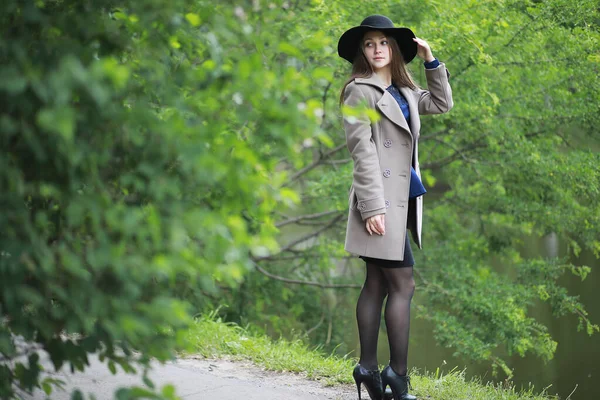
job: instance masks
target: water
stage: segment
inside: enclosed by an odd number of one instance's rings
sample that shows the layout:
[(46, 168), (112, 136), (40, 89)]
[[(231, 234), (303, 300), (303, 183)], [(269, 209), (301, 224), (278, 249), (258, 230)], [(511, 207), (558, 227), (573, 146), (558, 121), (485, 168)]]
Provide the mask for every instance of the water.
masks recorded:
[[(558, 393), (563, 400), (575, 389), (571, 399), (576, 400), (600, 399), (600, 386), (595, 383), (595, 379), (600, 379), (600, 333), (590, 336), (584, 331), (577, 332), (577, 319), (574, 315), (557, 318), (553, 317), (549, 305), (542, 304), (532, 311), (533, 315), (548, 327), (552, 336), (558, 345), (554, 359), (545, 364), (533, 357), (523, 359), (513, 358), (512, 362), (515, 368), (515, 382), (520, 383), (535, 382), (537, 387), (544, 387), (550, 385), (549, 393)], [(576, 265), (587, 265), (592, 267), (592, 272), (582, 283), (581, 279), (571, 274), (565, 274), (561, 279), (561, 283), (571, 295), (579, 295), (589, 314), (589, 318), (595, 323), (600, 323), (600, 306), (597, 294), (597, 289), (600, 285), (600, 271), (598, 267), (599, 261), (590, 253), (584, 253), (578, 258), (570, 259)], [(566, 254), (565, 246), (556, 246), (556, 252), (552, 245), (554, 239), (550, 237), (543, 241), (538, 241), (538, 248), (531, 246), (521, 251), (524, 256), (533, 256), (537, 254), (554, 255), (562, 256)]]

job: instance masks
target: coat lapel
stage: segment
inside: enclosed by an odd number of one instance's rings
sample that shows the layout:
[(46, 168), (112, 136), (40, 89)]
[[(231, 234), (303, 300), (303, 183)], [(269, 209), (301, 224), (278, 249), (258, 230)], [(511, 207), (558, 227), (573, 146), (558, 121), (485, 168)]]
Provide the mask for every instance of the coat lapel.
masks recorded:
[(420, 128), (420, 121), (419, 114), (418, 105), (414, 96), (410, 89), (406, 87), (402, 87), (398, 89), (406, 99), (409, 106), (409, 110), (411, 117), (410, 119), (411, 131), (417, 137), (419, 136)]
[[(376, 74), (374, 74), (367, 78), (356, 78), (355, 82), (359, 84), (366, 84), (380, 89), (383, 93), (382, 97), (376, 103), (377, 107), (385, 117), (408, 132), (412, 136), (411, 130), (395, 98), (387, 91), (385, 86)], [(411, 113), (418, 112), (417, 110), (413, 111), (414, 105), (411, 108), (409, 99), (409, 105)]]

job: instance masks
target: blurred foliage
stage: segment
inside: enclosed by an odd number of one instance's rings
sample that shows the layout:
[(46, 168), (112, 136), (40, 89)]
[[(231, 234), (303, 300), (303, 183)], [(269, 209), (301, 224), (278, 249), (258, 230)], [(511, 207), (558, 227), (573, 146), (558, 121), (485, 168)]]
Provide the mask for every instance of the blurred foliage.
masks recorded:
[[(367, 15), (382, 12), (430, 42), (436, 56), (450, 67), (456, 107), (447, 115), (423, 119), (420, 161), (434, 201), (426, 200), (424, 252), (416, 252), (421, 293), (416, 300), (419, 316), (435, 321), (437, 339), (463, 356), (490, 362), (510, 372), (501, 354), (537, 354), (550, 359), (556, 345), (545, 327), (527, 315), (538, 299), (551, 303), (556, 314), (574, 313), (588, 332), (598, 331), (577, 299), (556, 283), (566, 270), (584, 276), (590, 269), (553, 260), (521, 258), (516, 249), (523, 236), (554, 232), (567, 239), (573, 253), (587, 248), (600, 257), (599, 103), (600, 23), (596, 1), (465, 1), (447, 0), (362, 2), (354, 1), (206, 1), (4, 0), (0, 6), (0, 206), (0, 398), (15, 396), (15, 390), (51, 389), (51, 381), (43, 381), (33, 343), (48, 352), (55, 368), (85, 369), (90, 352), (129, 371), (137, 362), (144, 368), (151, 357), (166, 361), (183, 343), (183, 333), (194, 314), (222, 304), (229, 320), (252, 322), (277, 336), (306, 332), (314, 342), (334, 347), (353, 320), (337, 306), (352, 299), (354, 292), (323, 290), (328, 287), (359, 285), (363, 270), (342, 251), (350, 172), (337, 100), (350, 66), (336, 55), (337, 37)], [(416, 60), (411, 66), (416, 79), (425, 85), (422, 67)], [(494, 272), (492, 260), (503, 262), (505, 272)], [(145, 388), (121, 396), (143, 395)]]
[(286, 173), (277, 169), (279, 158), (301, 163), (297, 149), (305, 139), (319, 141), (318, 121), (297, 108), (299, 102), (310, 102), (310, 78), (286, 63), (269, 64), (254, 48), (253, 27), (246, 22), (247, 16), (232, 4), (203, 1), (27, 1), (7, 0), (0, 7), (0, 101), (2, 105), (0, 117), (0, 289), (0, 398), (14, 397), (16, 385), (27, 391), (40, 386), (40, 370), (33, 346), (17, 344), (22, 340), (48, 352), (54, 368), (84, 369), (90, 353), (97, 353), (113, 367), (116, 362), (130, 371), (134, 350), (142, 355), (134, 360), (144, 366), (150, 357), (166, 361), (182, 343), (182, 329), (188, 326), (201, 298), (216, 292), (217, 285), (236, 286), (251, 267), (250, 256), (277, 251), (272, 215), (275, 209), (295, 201), (295, 193), (281, 185)]

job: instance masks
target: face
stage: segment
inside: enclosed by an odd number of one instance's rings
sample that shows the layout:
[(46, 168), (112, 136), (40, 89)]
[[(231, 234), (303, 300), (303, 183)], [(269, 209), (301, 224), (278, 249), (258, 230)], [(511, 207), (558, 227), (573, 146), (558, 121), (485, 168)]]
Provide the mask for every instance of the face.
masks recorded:
[(365, 34), (363, 38), (362, 45), (363, 51), (369, 63), (375, 72), (376, 71), (390, 66), (392, 54), (389, 43), (384, 33), (377, 31), (370, 31)]

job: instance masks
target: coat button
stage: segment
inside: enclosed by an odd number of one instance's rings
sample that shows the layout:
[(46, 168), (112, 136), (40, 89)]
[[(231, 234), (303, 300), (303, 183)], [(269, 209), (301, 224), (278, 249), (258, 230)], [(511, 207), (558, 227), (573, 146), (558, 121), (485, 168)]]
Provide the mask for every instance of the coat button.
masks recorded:
[(389, 148), (390, 148), (392, 144), (392, 140), (390, 139), (386, 139), (384, 142), (384, 147)]
[(362, 202), (359, 202), (358, 207), (359, 210), (364, 211), (366, 208), (366, 204)]
[(385, 207), (388, 208), (390, 207), (390, 202), (389, 200), (385, 200)]
[(383, 175), (385, 178), (389, 178), (391, 175), (391, 171), (390, 169), (386, 169), (385, 171), (384, 169)]

